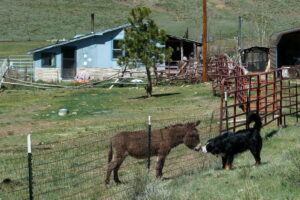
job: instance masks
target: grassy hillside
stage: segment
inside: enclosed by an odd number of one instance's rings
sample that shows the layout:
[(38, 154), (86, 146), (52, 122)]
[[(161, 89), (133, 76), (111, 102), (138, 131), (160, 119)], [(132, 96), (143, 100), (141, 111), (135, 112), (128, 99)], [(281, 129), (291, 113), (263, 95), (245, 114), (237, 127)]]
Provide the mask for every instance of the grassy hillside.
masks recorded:
[[(269, 140), (265, 141), (262, 152), (262, 165), (258, 167), (254, 167), (254, 160), (251, 154), (247, 153), (237, 156), (234, 162), (234, 169), (229, 171), (220, 170), (220, 162), (206, 171), (192, 170), (186, 169), (185, 175), (180, 176), (175, 179), (163, 182), (151, 179), (152, 183), (145, 184), (138, 199), (185, 199), (194, 200), (198, 199), (205, 200), (263, 200), (284, 200), (294, 200), (299, 199), (300, 195), (299, 185), (300, 183), (300, 148), (299, 127), (292, 126), (283, 129)], [(264, 131), (263, 135), (270, 133), (269, 131)]]
[[(189, 0), (185, 1), (177, 0), (75, 0), (56, 0), (52, 1), (38, 0), (2, 0), (0, 8), (0, 41), (25, 40), (40, 40), (64, 38), (70, 38), (77, 34), (89, 33), (90, 29), (90, 13), (96, 13), (96, 29), (100, 30), (117, 25), (121, 24), (126, 22), (130, 8), (135, 5), (145, 5), (151, 7), (153, 11), (153, 16), (161, 27), (167, 29), (170, 33), (182, 36), (188, 26), (191, 38), (198, 39), (201, 32), (201, 15), (202, 5), (201, 0)], [(259, 0), (208, 0), (209, 29), (210, 35), (216, 38), (232, 38), (236, 36), (237, 28), (237, 18), (239, 15), (244, 17), (244, 34), (246, 38), (250, 39), (257, 36), (255, 32), (255, 23), (263, 24), (265, 20), (269, 24), (266, 30), (268, 34), (282, 29), (300, 25), (300, 15), (298, 11), (300, 6), (297, 2), (289, 0), (269, 0), (265, 1)]]

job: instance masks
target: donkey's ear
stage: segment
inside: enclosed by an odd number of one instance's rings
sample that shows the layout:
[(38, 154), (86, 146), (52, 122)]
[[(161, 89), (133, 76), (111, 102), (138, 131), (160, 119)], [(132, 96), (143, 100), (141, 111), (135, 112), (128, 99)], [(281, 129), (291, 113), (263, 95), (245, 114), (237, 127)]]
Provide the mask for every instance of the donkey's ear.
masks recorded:
[(195, 127), (199, 125), (201, 122), (200, 120), (199, 120), (195, 122), (194, 125)]

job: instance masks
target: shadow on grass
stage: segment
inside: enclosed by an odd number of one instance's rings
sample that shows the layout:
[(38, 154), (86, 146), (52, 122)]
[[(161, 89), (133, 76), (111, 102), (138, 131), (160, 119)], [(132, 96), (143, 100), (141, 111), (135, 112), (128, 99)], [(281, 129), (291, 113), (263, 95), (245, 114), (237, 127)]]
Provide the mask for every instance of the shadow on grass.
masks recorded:
[[(152, 97), (158, 97), (171, 96), (180, 94), (182, 93), (165, 93), (163, 94), (153, 94)], [(145, 96), (141, 96), (139, 97), (129, 98), (129, 100), (135, 100), (142, 99), (146, 99), (149, 97)]]
[(264, 138), (263, 137), (263, 141), (266, 141), (271, 138), (279, 132), (278, 130), (274, 130), (270, 132), (271, 133), (266, 134)]
[(269, 162), (261, 162), (261, 164), (257, 166), (255, 166), (255, 161), (253, 157), (253, 164), (250, 164), (238, 166), (233, 167), (233, 170), (238, 169), (242, 169), (247, 168), (251, 169), (250, 168), (263, 166), (269, 164)]
[(178, 177), (180, 176), (175, 176), (173, 177), (163, 177), (159, 179), (163, 181), (173, 180)]

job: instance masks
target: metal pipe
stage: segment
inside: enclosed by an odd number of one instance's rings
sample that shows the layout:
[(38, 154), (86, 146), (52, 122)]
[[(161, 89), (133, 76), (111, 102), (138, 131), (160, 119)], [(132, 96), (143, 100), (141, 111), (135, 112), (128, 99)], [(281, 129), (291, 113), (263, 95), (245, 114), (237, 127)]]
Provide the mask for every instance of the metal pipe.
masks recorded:
[(151, 160), (151, 150), (152, 152), (151, 147), (151, 116), (148, 116), (148, 153), (147, 166), (148, 170), (150, 170)]
[(94, 28), (95, 16), (93, 12), (91, 15), (91, 33), (94, 33)]

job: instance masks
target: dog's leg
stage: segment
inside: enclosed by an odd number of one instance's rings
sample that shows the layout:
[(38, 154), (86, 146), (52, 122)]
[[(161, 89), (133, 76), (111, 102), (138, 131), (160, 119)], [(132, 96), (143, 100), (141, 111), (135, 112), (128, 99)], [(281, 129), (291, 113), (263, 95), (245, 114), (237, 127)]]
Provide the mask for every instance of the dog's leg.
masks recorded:
[(222, 159), (222, 168), (225, 169), (227, 158), (227, 156), (225, 155), (221, 157)]
[(233, 155), (227, 155), (226, 158), (227, 158), (225, 168), (225, 170), (230, 170), (232, 167), (232, 165), (234, 157)]
[(260, 149), (250, 149), (251, 152), (254, 157), (256, 162), (255, 165), (257, 166), (261, 164), (260, 151)]

